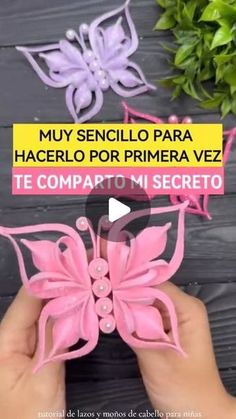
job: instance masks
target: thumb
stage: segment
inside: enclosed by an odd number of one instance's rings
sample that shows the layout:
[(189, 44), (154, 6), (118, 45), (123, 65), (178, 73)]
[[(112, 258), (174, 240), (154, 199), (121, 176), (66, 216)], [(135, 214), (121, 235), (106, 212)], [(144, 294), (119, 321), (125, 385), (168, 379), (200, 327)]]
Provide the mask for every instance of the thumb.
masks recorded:
[[(206, 308), (200, 300), (187, 294), (174, 284), (169, 282), (161, 285), (159, 288), (169, 296), (175, 307), (177, 317), (179, 334), (181, 347), (188, 356), (194, 349), (199, 347), (199, 340), (204, 339), (205, 343), (211, 344), (210, 330)], [(135, 349), (135, 352), (138, 358), (157, 357), (161, 357), (161, 359), (168, 357), (178, 358), (183, 356), (172, 349), (166, 348), (158, 350), (152, 349)], [(156, 301), (155, 306), (159, 311), (162, 317), (165, 331), (171, 339), (172, 335), (169, 316), (167, 310), (163, 305)]]

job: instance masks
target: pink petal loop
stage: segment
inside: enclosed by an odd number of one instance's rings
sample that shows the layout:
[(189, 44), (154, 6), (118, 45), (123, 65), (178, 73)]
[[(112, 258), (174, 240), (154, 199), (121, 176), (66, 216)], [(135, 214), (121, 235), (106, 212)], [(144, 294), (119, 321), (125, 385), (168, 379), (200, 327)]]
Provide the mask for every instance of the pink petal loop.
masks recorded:
[(72, 295), (76, 292), (80, 292), (81, 296), (83, 291), (84, 293), (84, 289), (79, 288), (77, 284), (71, 281), (72, 280), (68, 277), (56, 272), (40, 272), (30, 278), (29, 285), (29, 292), (36, 297), (42, 299), (50, 299), (59, 297), (64, 296)]
[[(131, 248), (130, 255), (128, 263), (128, 268), (132, 269), (132, 267), (151, 261), (161, 255), (164, 251), (166, 246), (167, 240), (167, 231), (172, 225), (169, 223), (162, 227), (151, 227), (147, 228), (141, 232), (131, 244)], [(148, 243), (148, 246), (144, 246), (143, 243)]]
[[(64, 297), (50, 301), (44, 308), (41, 314), (39, 322), (38, 360), (35, 372), (45, 364), (52, 361), (71, 359), (83, 356), (91, 351), (97, 345), (98, 337), (98, 319), (94, 307), (94, 301), (89, 297), (85, 300), (78, 297)], [(54, 319), (53, 341), (53, 345), (49, 354), (46, 353), (45, 340), (45, 332), (47, 323), (50, 318)], [(87, 339), (88, 336), (88, 341), (80, 349), (70, 352), (67, 351), (60, 354), (56, 354), (57, 350), (66, 349), (66, 345), (71, 345), (80, 339)], [(62, 320), (57, 325), (57, 319), (63, 319), (67, 318), (63, 325), (67, 324), (68, 329), (66, 335), (61, 329), (61, 336), (59, 329), (63, 322)], [(72, 332), (72, 323), (77, 315), (76, 323), (79, 327), (77, 330), (76, 326)]]
[(49, 356), (52, 357), (59, 351), (63, 349), (67, 349), (72, 346), (76, 344), (81, 336), (80, 325), (80, 313), (81, 315), (79, 308), (77, 310), (55, 320), (53, 328), (53, 348)]
[(134, 331), (137, 335), (139, 339), (150, 340), (161, 340), (169, 342), (171, 340), (166, 333), (165, 334), (162, 318), (158, 310), (151, 306), (144, 306), (136, 304), (129, 304), (130, 310), (134, 319)]
[(33, 262), (36, 268), (40, 271), (52, 272), (56, 272), (60, 271), (58, 266), (56, 252), (57, 254), (58, 249), (55, 243), (47, 240), (33, 241), (25, 240), (21, 240), (24, 245), (31, 251), (32, 255)]
[[(166, 335), (165, 331), (161, 327), (162, 323), (158, 314), (155, 321), (158, 321), (156, 328), (154, 323), (153, 310), (145, 311), (147, 307), (143, 310), (146, 312), (145, 321), (146, 319), (145, 325), (141, 326), (144, 328), (147, 327), (148, 331), (146, 336), (150, 336), (147, 338), (139, 338), (136, 328), (138, 322), (140, 321), (139, 325), (143, 324), (143, 321), (137, 313), (135, 318), (131, 316), (130, 310), (127, 309), (127, 303), (116, 293), (114, 297), (114, 307), (117, 324), (117, 328), (119, 333), (122, 338), (129, 346), (137, 348), (152, 348), (158, 349), (171, 348), (176, 350), (182, 354), (184, 354), (179, 341), (177, 316), (176, 315), (175, 308), (170, 298), (166, 294), (159, 290), (147, 287), (149, 288), (142, 288), (142, 298), (152, 298), (161, 302), (165, 307), (169, 317), (171, 328), (172, 342)], [(146, 332), (142, 330), (138, 327), (139, 333), (143, 334)], [(151, 329), (153, 332), (153, 326), (155, 329), (155, 334), (151, 336)], [(140, 291), (136, 291), (140, 294), (141, 288)], [(156, 338), (153, 336), (159, 336)]]
[[(87, 255), (85, 247), (81, 238), (77, 232), (72, 228), (68, 226), (60, 224), (42, 224), (44, 225), (39, 225), (15, 228), (10, 228), (0, 227), (0, 234), (5, 237), (9, 239), (13, 246), (15, 250), (18, 261), (22, 281), (25, 287), (29, 290), (29, 279), (26, 270), (22, 253), (20, 248), (17, 242), (14, 237), (15, 235), (19, 235), (51, 232), (64, 234), (73, 240), (76, 244), (76, 246), (83, 262), (80, 266), (83, 268), (83, 279), (84, 283), (90, 284), (88, 275), (87, 270)], [(40, 245), (36, 244), (37, 242), (22, 241), (29, 246), (33, 246), (34, 252), (34, 259), (35, 257), (35, 252), (37, 253), (36, 262), (36, 268), (37, 266), (38, 262), (43, 269), (43, 266), (48, 268), (48, 266), (44, 265), (49, 263), (47, 256), (48, 255), (42, 254), (40, 258), (38, 254), (35, 249), (39, 250), (38, 249)], [(57, 268), (52, 270), (58, 272), (62, 272), (63, 268), (60, 262), (60, 260), (58, 257), (57, 262)], [(52, 250), (55, 246), (55, 242), (52, 246), (50, 244), (50, 255), (52, 254)], [(53, 267), (55, 267), (55, 259), (54, 254), (53, 259)], [(48, 246), (47, 249), (48, 252)]]
[[(177, 211), (179, 215), (178, 218), (178, 224), (176, 244), (172, 258), (168, 264), (160, 264), (159, 260), (155, 261), (150, 261), (145, 264), (136, 265), (135, 267), (129, 270), (126, 275), (126, 279), (131, 277), (138, 276), (148, 269), (156, 269), (156, 278), (152, 285), (158, 285), (163, 282), (166, 281), (172, 277), (178, 269), (182, 261), (184, 253), (184, 227), (185, 211), (190, 202), (186, 201), (179, 205), (159, 208), (151, 208), (151, 214), (157, 214), (168, 213)], [(108, 258), (109, 262), (115, 259), (114, 245), (111, 244), (110, 237), (113, 240), (126, 225), (137, 218), (147, 215), (147, 210), (139, 210), (131, 213), (117, 221), (111, 229), (108, 236)], [(114, 276), (111, 272), (111, 280), (113, 285), (118, 284), (120, 280), (117, 277), (114, 270)], [(168, 223), (166, 227), (169, 227)]]

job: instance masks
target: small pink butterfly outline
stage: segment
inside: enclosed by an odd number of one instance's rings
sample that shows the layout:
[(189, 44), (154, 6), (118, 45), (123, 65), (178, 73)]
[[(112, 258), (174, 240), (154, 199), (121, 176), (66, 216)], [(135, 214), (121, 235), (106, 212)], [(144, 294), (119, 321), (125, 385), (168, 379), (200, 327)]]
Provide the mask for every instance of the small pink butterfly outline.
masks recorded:
[[(135, 237), (123, 228), (135, 219), (148, 215), (146, 209), (133, 212), (112, 224), (108, 222), (108, 217), (102, 217), (99, 222), (97, 235), (93, 230), (90, 221), (85, 217), (80, 217), (75, 224), (79, 231), (89, 231), (93, 247), (90, 260), (80, 234), (74, 228), (61, 224), (46, 224), (14, 228), (0, 227), (0, 234), (11, 241), (16, 253), (23, 284), (29, 294), (46, 301), (39, 320), (38, 343), (39, 357), (35, 372), (49, 361), (66, 360), (84, 356), (97, 346), (100, 330), (104, 333), (112, 333), (116, 328), (124, 341), (130, 346), (140, 348), (172, 348), (184, 354), (179, 342), (177, 318), (174, 305), (171, 300), (158, 286), (171, 278), (180, 267), (184, 253), (184, 229), (185, 209), (189, 203), (185, 202), (180, 205), (150, 209), (152, 215), (178, 212), (177, 237), (173, 254), (169, 262), (159, 258), (166, 248), (168, 231), (171, 227), (171, 222), (161, 226), (147, 227)], [(48, 232), (60, 234), (60, 238), (56, 242), (48, 240), (29, 240), (21, 239), (21, 241), (31, 252), (33, 263), (38, 272), (29, 278), (26, 269), (22, 252), (14, 236)], [(171, 337), (165, 332), (161, 314), (155, 302), (163, 304), (169, 314)], [(53, 320), (53, 342), (48, 354), (45, 346), (45, 331), (49, 319)], [(107, 255), (105, 259), (101, 253), (101, 234), (102, 230), (107, 231)], [(79, 341), (85, 343), (77, 350), (69, 351), (68, 349)], [(123, 238), (123, 241), (113, 241), (118, 238)]]
[[(190, 194), (186, 195), (170, 195), (170, 200), (173, 205), (176, 205), (187, 200), (189, 204), (186, 210), (186, 212), (204, 217), (211, 221), (212, 218), (208, 209), (209, 195)], [(152, 115), (140, 112), (137, 110), (128, 106), (125, 102), (123, 102), (124, 112), (124, 123), (137, 123), (136, 118), (142, 119), (142, 120), (157, 124), (162, 124), (166, 122), (164, 120)], [(236, 136), (236, 127), (228, 131), (225, 131), (223, 135), (228, 138), (225, 142), (225, 146), (223, 160), (225, 166), (229, 158), (231, 149)], [(185, 117), (182, 121), (175, 115), (171, 115), (168, 119), (168, 123), (173, 124), (178, 124), (182, 122), (184, 124), (191, 124), (193, 120), (189, 117)]]
[[(25, 56), (42, 81), (47, 85), (56, 88), (66, 88), (66, 105), (75, 122), (82, 123), (89, 120), (97, 114), (102, 107), (104, 99), (104, 92), (110, 88), (120, 96), (127, 98), (141, 94), (149, 90), (155, 90), (156, 87), (148, 83), (140, 67), (128, 58), (137, 50), (139, 42), (136, 30), (129, 11), (130, 0), (127, 0), (124, 5), (95, 19), (90, 25), (84, 24), (80, 25), (78, 34), (74, 29), (69, 29), (66, 33), (67, 39), (61, 40), (57, 43), (40, 47), (29, 48), (25, 47), (17, 47)], [(46, 64), (50, 72), (45, 72), (38, 62), (41, 58)], [(124, 11), (128, 33), (126, 33), (123, 24), (123, 19), (121, 15)], [(116, 22), (107, 27), (106, 22), (119, 16)], [(70, 41), (76, 41), (78, 45), (73, 45)]]

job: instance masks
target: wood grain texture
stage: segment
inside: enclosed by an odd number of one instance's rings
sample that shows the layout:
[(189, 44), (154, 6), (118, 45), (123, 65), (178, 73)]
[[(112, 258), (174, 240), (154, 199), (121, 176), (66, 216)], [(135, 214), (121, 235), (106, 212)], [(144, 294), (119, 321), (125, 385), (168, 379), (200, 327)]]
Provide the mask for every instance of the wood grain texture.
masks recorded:
[[(10, 126), (14, 123), (21, 122), (72, 122), (72, 118), (68, 113), (65, 103), (65, 89), (56, 89), (45, 86), (35, 73), (23, 55), (13, 48), (2, 48), (0, 56), (0, 69), (1, 73), (0, 84), (0, 92), (1, 102), (5, 104), (0, 109), (0, 116), (1, 126)], [(137, 97), (128, 100), (129, 104), (140, 109), (163, 117), (167, 117), (172, 113), (177, 113), (179, 116), (184, 115), (197, 115), (194, 119), (197, 123), (202, 115), (202, 121), (213, 122), (220, 121), (219, 113), (215, 112), (205, 119), (206, 112), (198, 106), (198, 102), (193, 100), (185, 95), (172, 102), (170, 107), (171, 90), (158, 86), (157, 92), (144, 94), (141, 99)], [(156, 84), (160, 78), (170, 75), (170, 66), (168, 63), (168, 55), (155, 38), (144, 38), (140, 43), (140, 47), (134, 55), (134, 61), (140, 64), (148, 80)], [(93, 121), (119, 121), (123, 119), (123, 110), (121, 104), (121, 98), (110, 91), (105, 93), (104, 98), (104, 105), (102, 109)], [(225, 121), (225, 126), (230, 126), (235, 125), (235, 117), (229, 116)]]
[[(84, 21), (90, 22), (94, 17), (121, 4), (121, 0), (69, 0), (50, 0), (50, 2), (42, 0), (1, 0), (0, 13), (0, 125), (0, 224), (8, 226), (53, 222), (60, 222), (73, 225), (76, 219), (84, 213), (85, 197), (65, 197), (61, 196), (45, 197), (11, 197), (11, 150), (12, 138), (11, 125), (16, 122), (71, 122), (72, 120), (66, 109), (63, 90), (46, 88), (23, 56), (13, 47), (20, 44), (35, 45), (54, 42), (61, 38), (67, 29), (71, 27), (77, 28)], [(207, 305), (218, 366), (225, 386), (231, 393), (236, 395), (236, 259), (235, 255), (236, 243), (236, 147), (234, 147), (226, 173), (226, 196), (210, 198), (210, 210), (213, 216), (212, 223), (188, 214), (186, 225), (186, 255), (181, 267), (173, 279), (175, 283), (183, 286), (188, 293), (202, 299)], [(117, 335), (101, 336), (98, 347), (87, 357), (67, 363), (67, 396), (68, 408), (86, 411), (113, 410), (125, 411), (150, 409), (150, 405), (140, 378), (135, 357), (132, 352)], [(151, 31), (160, 12), (154, 0), (131, 0), (131, 10), (140, 38), (140, 47), (132, 58), (141, 65), (148, 79), (156, 84), (159, 79), (170, 74), (168, 55), (161, 46), (162, 42), (173, 42), (168, 33)], [(183, 96), (176, 101), (170, 102), (171, 92), (158, 86), (158, 90), (154, 93), (131, 99), (127, 102), (138, 109), (163, 117), (175, 113), (180, 116), (191, 115), (195, 121), (206, 123), (221, 122), (219, 112), (208, 113), (199, 107), (197, 102)], [(1, 318), (21, 285), (15, 254), (9, 242), (0, 237), (0, 318)], [(122, 121), (123, 115), (120, 98), (110, 92), (105, 94), (104, 107), (94, 120), (99, 121)], [(173, 249), (176, 233), (175, 220), (165, 257), (169, 257)], [(226, 129), (236, 126), (236, 117), (231, 115), (223, 120)], [(95, 211), (105, 211), (96, 198), (91, 208)], [(153, 205), (164, 205), (168, 203), (167, 198), (158, 198), (153, 201)], [(47, 237), (53, 239), (54, 234)], [(29, 254), (25, 259), (29, 261)]]
[[(28, 0), (15, 0), (10, 2), (7, 0), (2, 0), (0, 12), (0, 46), (6, 46), (20, 44), (32, 44), (54, 42), (62, 37), (68, 28), (72, 28), (77, 29), (81, 23), (89, 23), (95, 18), (117, 7), (119, 7), (126, 1), (115, 0), (111, 1), (107, 0), (101, 0), (98, 2), (95, 0), (72, 0), (68, 3), (63, 0), (52, 0), (48, 3), (37, 0), (32, 1)], [(139, 36), (153, 36), (160, 37), (162, 33), (153, 31), (154, 26), (160, 13), (160, 8), (151, 0), (145, 0), (145, 6), (143, 0), (132, 0), (130, 8), (132, 17), (134, 20)]]
[[(113, 411), (117, 410), (121, 412), (128, 412), (132, 409), (138, 413), (143, 411), (145, 414), (146, 409), (151, 410), (151, 406), (146, 394), (143, 384), (140, 378), (122, 380), (122, 387), (120, 384), (119, 380), (112, 380), (105, 382), (93, 382), (68, 384), (67, 389), (67, 398), (68, 408), (75, 409), (79, 409), (84, 412)], [(221, 376), (228, 391), (235, 396), (236, 378), (236, 372), (233, 370), (221, 371)]]

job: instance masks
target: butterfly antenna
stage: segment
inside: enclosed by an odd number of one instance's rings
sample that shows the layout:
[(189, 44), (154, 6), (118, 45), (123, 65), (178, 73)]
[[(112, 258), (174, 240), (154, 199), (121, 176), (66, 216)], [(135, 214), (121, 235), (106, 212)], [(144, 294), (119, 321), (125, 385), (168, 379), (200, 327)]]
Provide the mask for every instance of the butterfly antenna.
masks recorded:
[(81, 48), (84, 50), (86, 49), (86, 47), (83, 35), (83, 27), (82, 29), (83, 25), (81, 25), (80, 30), (80, 37), (78, 34), (74, 29), (68, 29), (66, 32), (66, 36), (68, 40), (73, 41), (77, 41)]
[(97, 238), (92, 227), (91, 221), (88, 218), (84, 217), (80, 217), (76, 222), (76, 226), (79, 231), (87, 231), (89, 232), (92, 243), (93, 251), (93, 256), (94, 258), (98, 257), (97, 250)]

